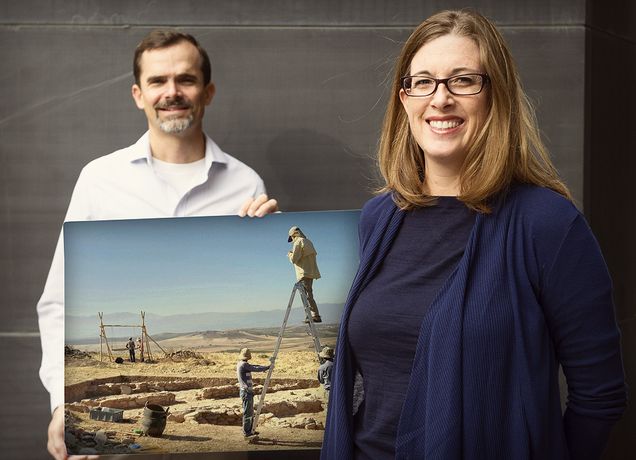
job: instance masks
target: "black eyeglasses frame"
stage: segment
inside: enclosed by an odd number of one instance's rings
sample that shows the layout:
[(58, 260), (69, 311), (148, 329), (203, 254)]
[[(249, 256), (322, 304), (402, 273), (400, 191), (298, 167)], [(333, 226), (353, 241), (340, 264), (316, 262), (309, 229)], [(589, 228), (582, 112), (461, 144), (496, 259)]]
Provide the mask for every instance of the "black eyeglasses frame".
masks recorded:
[[(444, 84), (447, 90), (452, 94), (456, 96), (469, 96), (476, 95), (482, 92), (485, 85), (491, 81), (487, 73), (467, 73), (465, 74), (459, 74), (451, 76), (447, 78), (439, 79), (431, 77), (425, 77), (435, 81), (434, 89), (430, 93), (423, 95), (417, 95), (409, 94), (410, 88), (406, 88), (405, 81), (409, 78), (422, 77), (422, 75), (407, 75), (400, 78), (401, 89), (404, 90), (406, 95), (410, 97), (427, 97), (433, 95), (437, 91), (439, 84)], [(464, 76), (468, 76), (469, 75), (479, 75), (482, 79), (482, 83), (478, 92), (466, 94), (458, 94), (449, 88), (448, 82), (453, 79)]]

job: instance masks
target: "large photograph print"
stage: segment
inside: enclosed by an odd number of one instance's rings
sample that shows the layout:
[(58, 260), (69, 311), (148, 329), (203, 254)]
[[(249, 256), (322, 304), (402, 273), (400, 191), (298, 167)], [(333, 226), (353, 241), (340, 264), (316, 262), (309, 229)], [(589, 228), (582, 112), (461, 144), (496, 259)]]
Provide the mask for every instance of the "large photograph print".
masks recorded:
[(358, 264), (357, 210), (328, 212), (278, 213), (258, 220), (233, 216), (78, 222), (64, 224), (65, 264), (65, 371), (66, 441), (69, 454), (157, 454), (183, 452), (215, 453), (208, 458), (222, 458), (223, 453), (248, 451), (262, 459), (282, 450), (312, 453), (320, 449), (326, 417), (329, 377), (343, 305)]

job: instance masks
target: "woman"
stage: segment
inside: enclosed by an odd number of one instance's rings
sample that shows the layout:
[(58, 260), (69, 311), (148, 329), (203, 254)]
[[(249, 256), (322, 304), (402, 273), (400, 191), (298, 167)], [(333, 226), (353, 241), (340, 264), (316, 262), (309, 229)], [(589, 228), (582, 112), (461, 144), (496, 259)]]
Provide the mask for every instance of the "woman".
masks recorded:
[[(626, 397), (618, 333), (611, 296), (611, 282), (598, 245), (548, 158), (507, 46), (491, 21), (472, 11), (445, 11), (428, 18), (413, 33), (404, 46), (398, 62), (380, 144), (379, 165), (386, 183), (381, 194), (365, 204), (360, 221), (360, 266), (346, 304), (339, 335), (326, 430), (321, 455), (323, 459), (567, 459), (600, 458), (610, 430), (624, 409)], [(562, 416), (558, 380), (559, 363), (568, 381), (568, 408)], [(361, 377), (365, 395), (361, 405), (354, 408), (355, 377)]]

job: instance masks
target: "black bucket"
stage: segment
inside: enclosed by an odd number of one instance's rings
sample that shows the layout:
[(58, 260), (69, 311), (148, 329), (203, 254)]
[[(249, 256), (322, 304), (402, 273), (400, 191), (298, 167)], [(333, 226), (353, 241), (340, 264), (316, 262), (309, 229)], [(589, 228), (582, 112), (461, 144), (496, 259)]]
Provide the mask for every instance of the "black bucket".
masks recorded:
[(161, 437), (166, 425), (166, 421), (169, 409), (165, 409), (159, 405), (146, 403), (144, 410), (144, 414), (141, 423), (144, 434), (153, 437)]

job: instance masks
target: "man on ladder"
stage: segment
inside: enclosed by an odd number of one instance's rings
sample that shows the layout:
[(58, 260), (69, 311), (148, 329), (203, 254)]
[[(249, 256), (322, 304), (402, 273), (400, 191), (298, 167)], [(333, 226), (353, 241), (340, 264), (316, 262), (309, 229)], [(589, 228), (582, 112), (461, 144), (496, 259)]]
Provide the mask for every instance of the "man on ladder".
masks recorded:
[[(306, 292), (313, 323), (320, 323), (322, 320), (319, 314), (318, 308), (313, 296), (313, 280), (321, 277), (316, 260), (317, 253), (312, 243), (297, 226), (292, 226), (288, 233), (288, 243), (293, 241), (292, 248), (288, 253), (288, 257), (295, 269), (297, 280), (303, 284)], [(304, 322), (309, 323), (308, 318)]]

